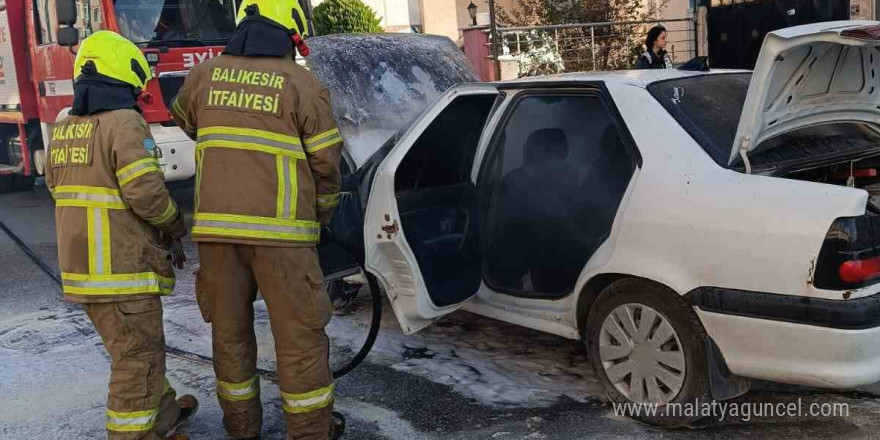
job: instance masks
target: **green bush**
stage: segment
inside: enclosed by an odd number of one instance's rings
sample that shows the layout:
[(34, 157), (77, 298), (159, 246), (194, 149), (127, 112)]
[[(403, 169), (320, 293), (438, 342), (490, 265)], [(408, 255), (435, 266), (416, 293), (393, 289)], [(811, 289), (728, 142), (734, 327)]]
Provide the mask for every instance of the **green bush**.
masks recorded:
[(314, 24), (317, 35), (323, 35), (345, 33), (378, 33), (383, 31), (380, 25), (380, 20), (372, 9), (360, 0), (326, 0), (314, 8)]

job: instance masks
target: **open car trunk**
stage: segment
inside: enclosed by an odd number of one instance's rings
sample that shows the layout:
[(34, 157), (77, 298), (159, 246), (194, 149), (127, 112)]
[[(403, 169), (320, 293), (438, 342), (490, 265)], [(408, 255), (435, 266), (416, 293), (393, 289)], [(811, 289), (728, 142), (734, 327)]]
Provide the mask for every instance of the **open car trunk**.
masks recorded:
[(789, 28), (769, 33), (765, 40), (749, 86), (736, 134), (729, 155), (729, 165), (742, 164), (748, 172), (753, 165), (760, 167), (772, 166), (774, 156), (787, 161), (795, 160), (800, 155), (804, 159), (833, 158), (835, 148), (844, 156), (869, 145), (839, 141), (809, 147), (808, 143), (777, 138), (786, 134), (820, 125), (849, 123), (878, 124), (880, 118), (880, 23), (870, 22), (841, 21), (814, 24)]
[(856, 123), (834, 123), (814, 126), (772, 139), (772, 144), (765, 152), (754, 155), (758, 166), (766, 162), (774, 165), (774, 171), (767, 174), (793, 179), (865, 189), (869, 194), (868, 210), (880, 214), (880, 131), (871, 125)]
[(335, 118), (345, 141), (342, 193), (331, 224), (323, 230), (319, 251), (322, 268), (327, 279), (336, 279), (356, 272), (364, 258), (363, 221), (370, 188), (375, 170), (393, 146), (398, 134), (407, 129), (417, 117), (451, 87), (463, 83), (480, 81), (474, 69), (458, 47), (447, 37), (403, 34), (381, 34), (377, 35), (335, 35), (311, 38), (309, 42), (312, 53), (307, 59), (308, 67), (329, 90)]

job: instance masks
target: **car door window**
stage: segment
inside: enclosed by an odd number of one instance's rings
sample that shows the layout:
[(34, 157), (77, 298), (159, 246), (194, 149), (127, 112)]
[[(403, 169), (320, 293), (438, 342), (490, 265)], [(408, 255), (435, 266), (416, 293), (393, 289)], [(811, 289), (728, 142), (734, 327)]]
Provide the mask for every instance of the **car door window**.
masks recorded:
[(489, 155), (481, 179), (481, 209), (483, 213), (483, 278), (495, 290), (529, 296), (556, 297), (570, 294), (583, 267), (596, 250), (609, 236), (614, 217), (635, 169), (635, 161), (623, 143), (613, 117), (599, 95), (528, 95), (516, 102)]
[(496, 99), (496, 95), (472, 95), (457, 98), (437, 117), (415, 143), (399, 166), (395, 181), (395, 188), (397, 192), (418, 189), (455, 185), (469, 180), (475, 152), (481, 135), (483, 127)]
[(75, 26), (79, 31), (82, 39), (84, 39), (93, 33), (103, 28), (104, 16), (100, 0), (77, 0), (78, 19)]

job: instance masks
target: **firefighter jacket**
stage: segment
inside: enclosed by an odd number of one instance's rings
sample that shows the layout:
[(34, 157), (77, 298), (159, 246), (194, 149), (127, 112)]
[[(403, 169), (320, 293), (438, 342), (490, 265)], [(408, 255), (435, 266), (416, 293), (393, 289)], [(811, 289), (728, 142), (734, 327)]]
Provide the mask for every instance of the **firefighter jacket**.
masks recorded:
[(340, 184), (339, 164), (343, 140), (332, 117), (328, 92), (311, 73), (299, 66), (289, 57), (248, 57), (224, 54), (192, 69), (171, 108), (173, 120), (196, 142), (196, 199), (192, 236), (195, 241), (290, 247), (313, 246), (319, 239), (321, 224), (328, 224), (339, 198)]
[(175, 231), (184, 230), (178, 209), (164, 185), (164, 176), (154, 155), (155, 143), (142, 116), (131, 108), (103, 112), (88, 116), (70, 116), (54, 126), (47, 156), (46, 183), (55, 200), (59, 260), (65, 297), (70, 301), (88, 303), (135, 300), (171, 293), (175, 283), (173, 269), (161, 244), (159, 231), (164, 230), (176, 236)]

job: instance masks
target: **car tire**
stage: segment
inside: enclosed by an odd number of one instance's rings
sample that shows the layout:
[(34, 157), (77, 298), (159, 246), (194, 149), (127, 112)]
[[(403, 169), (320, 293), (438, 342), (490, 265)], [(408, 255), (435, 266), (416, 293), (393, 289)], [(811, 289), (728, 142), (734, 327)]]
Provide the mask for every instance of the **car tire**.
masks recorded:
[[(586, 325), (585, 331), (588, 354), (596, 375), (611, 402), (619, 408), (627, 408), (626, 404), (656, 404), (656, 413), (646, 413), (647, 406), (642, 406), (640, 412), (630, 405), (626, 415), (654, 426), (669, 428), (688, 426), (701, 417), (700, 408), (705, 404), (711, 404), (711, 399), (705, 343), (706, 334), (696, 314), (681, 296), (663, 286), (642, 279), (623, 279), (613, 283), (601, 293), (592, 307)], [(688, 412), (685, 404), (700, 405)], [(642, 385), (633, 386), (635, 381)]]
[[(29, 191), (34, 187), (35, 181), (35, 176), (14, 173), (0, 175), (0, 193), (5, 193), (25, 191)], [(10, 142), (17, 135), (18, 131), (17, 125), (12, 130), (8, 124), (0, 124), (0, 164), (8, 164), (12, 155), (10, 151)], [(42, 144), (42, 139), (38, 136), (35, 141), (29, 140), (36, 149), (43, 149)], [(35, 150), (31, 150), (31, 162), (33, 165), (33, 155)]]
[(6, 193), (13, 192), (15, 187), (15, 174), (0, 174), (0, 194)]
[(14, 174), (6, 174), (0, 175), (0, 193), (5, 193), (25, 191), (31, 190), (34, 186), (35, 182), (35, 178), (32, 176), (26, 176), (12, 173)]
[(28, 191), (34, 188), (35, 182), (35, 177), (33, 176), (15, 175), (14, 186), (14, 191)]

